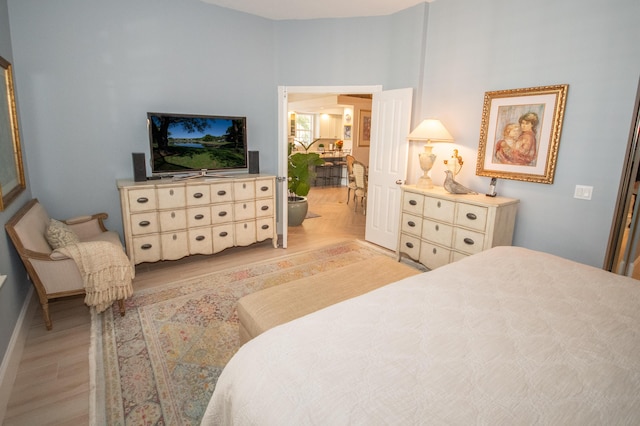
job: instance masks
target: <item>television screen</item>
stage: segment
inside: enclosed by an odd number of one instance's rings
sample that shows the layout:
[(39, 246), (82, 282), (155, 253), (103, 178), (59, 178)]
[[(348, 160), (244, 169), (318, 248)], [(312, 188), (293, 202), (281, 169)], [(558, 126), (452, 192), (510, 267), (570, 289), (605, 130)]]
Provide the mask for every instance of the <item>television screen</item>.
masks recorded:
[(208, 172), (240, 170), (248, 168), (247, 154), (246, 117), (216, 116), (161, 113), (148, 112), (148, 128), (151, 151), (151, 163), (152, 173), (156, 175), (174, 174), (206, 171)]

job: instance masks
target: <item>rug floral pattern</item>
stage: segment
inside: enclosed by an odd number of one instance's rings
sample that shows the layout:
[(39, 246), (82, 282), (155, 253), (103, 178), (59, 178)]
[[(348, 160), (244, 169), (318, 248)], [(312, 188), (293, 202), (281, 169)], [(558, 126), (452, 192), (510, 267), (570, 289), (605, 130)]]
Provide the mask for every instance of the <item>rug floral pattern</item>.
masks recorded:
[(116, 307), (94, 317), (93, 327), (100, 350), (96, 351), (99, 383), (94, 384), (100, 389), (94, 409), (97, 424), (122, 425), (195, 425), (199, 423), (223, 368), (239, 347), (237, 314), (235, 308), (238, 299), (257, 290), (292, 281), (344, 266), (381, 253), (377, 250), (356, 241), (217, 272), (184, 281), (138, 292), (126, 302), (127, 314), (122, 318)]

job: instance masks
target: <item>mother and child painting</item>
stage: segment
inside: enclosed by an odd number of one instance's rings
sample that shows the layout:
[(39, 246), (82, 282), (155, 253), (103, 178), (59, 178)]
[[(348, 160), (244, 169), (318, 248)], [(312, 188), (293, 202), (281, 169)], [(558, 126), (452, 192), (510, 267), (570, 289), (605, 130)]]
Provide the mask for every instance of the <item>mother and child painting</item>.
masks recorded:
[[(493, 163), (528, 166), (536, 166), (538, 150), (537, 144), (538, 136), (538, 126), (540, 122), (539, 116), (544, 109), (544, 105), (528, 105), (529, 111), (516, 115), (517, 121), (512, 118), (516, 109), (522, 110), (522, 106), (514, 107), (502, 107), (506, 111), (499, 111), (498, 124), (502, 126), (503, 130), (501, 139), (496, 142), (493, 158)], [(532, 111), (538, 107), (541, 107), (542, 111)]]

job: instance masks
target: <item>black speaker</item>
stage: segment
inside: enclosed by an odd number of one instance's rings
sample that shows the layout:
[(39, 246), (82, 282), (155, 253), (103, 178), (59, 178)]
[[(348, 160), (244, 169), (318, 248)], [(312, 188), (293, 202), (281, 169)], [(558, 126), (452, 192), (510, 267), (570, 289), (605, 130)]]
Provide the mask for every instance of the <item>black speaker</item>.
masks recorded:
[(132, 153), (134, 180), (136, 182), (146, 181), (147, 180), (145, 160), (145, 153)]
[(259, 174), (260, 172), (259, 161), (259, 151), (248, 151), (249, 175), (250, 174)]

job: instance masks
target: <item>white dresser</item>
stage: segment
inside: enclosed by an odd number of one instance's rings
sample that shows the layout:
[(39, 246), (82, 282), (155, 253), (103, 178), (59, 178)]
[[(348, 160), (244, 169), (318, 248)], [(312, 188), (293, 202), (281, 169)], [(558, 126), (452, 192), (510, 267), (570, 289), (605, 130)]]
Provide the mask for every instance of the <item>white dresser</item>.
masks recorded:
[(200, 178), (177, 181), (168, 179), (137, 182), (130, 180), (117, 180), (120, 195), (126, 251), (133, 265), (145, 262), (153, 262), (161, 260), (175, 260), (192, 254), (213, 254), (234, 246), (245, 246), (271, 238), (275, 249), (277, 245), (277, 238), (275, 204), (275, 177), (263, 175), (244, 175), (231, 178)]
[(444, 265), (495, 246), (511, 245), (517, 209), (520, 200), (502, 197), (489, 197), (483, 194), (450, 194), (440, 186), (429, 189), (419, 189), (412, 185), (404, 185), (402, 189), (402, 210), (397, 252), (398, 260), (403, 254), (431, 269)]

